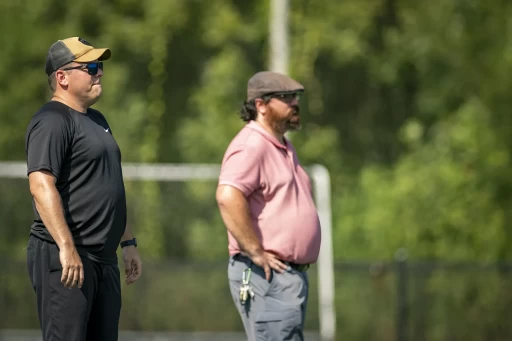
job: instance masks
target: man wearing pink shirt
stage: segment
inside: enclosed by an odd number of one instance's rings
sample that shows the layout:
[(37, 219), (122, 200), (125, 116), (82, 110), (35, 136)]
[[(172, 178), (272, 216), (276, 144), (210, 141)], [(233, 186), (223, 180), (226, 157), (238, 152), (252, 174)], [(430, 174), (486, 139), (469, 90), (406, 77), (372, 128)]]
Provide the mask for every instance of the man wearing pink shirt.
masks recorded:
[(240, 112), (241, 118), (247, 123), (231, 142), (223, 158), (216, 197), (222, 217), (228, 231), (230, 261), (228, 271), (231, 293), (241, 317), (249, 340), (304, 340), (303, 332), (308, 293), (307, 268), (318, 260), (321, 238), (320, 223), (313, 199), (310, 179), (298, 160), (296, 152), (290, 141), (284, 136), (287, 131), (300, 129), (299, 100), (304, 88), (300, 83), (282, 74), (265, 71), (254, 74), (248, 81), (247, 98)]

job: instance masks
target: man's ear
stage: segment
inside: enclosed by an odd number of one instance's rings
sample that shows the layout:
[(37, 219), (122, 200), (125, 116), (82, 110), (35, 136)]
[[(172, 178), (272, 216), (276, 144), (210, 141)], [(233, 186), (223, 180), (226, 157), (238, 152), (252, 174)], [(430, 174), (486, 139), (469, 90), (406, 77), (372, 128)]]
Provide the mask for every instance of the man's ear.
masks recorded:
[(62, 70), (58, 70), (55, 72), (56, 82), (56, 83), (60, 85), (62, 87), (67, 87), (69, 84), (69, 77), (68, 73)]
[(265, 115), (267, 109), (267, 105), (265, 103), (261, 98), (257, 98), (256, 100), (255, 98), (255, 105), (257, 113), (260, 114)]

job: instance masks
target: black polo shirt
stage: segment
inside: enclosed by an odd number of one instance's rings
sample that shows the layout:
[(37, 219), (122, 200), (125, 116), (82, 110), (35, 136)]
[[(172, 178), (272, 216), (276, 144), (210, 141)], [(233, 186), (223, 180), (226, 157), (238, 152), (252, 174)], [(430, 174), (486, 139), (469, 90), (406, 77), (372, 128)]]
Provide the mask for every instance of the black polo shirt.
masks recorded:
[[(85, 113), (77, 112), (61, 102), (51, 101), (43, 106), (32, 118), (27, 129), (25, 139), (28, 173), (43, 170), (51, 172), (57, 180), (56, 187), (61, 197), (66, 221), (68, 225), (79, 253), (94, 261), (104, 263), (117, 263), (116, 251), (126, 226), (126, 199), (121, 166), (121, 153), (104, 116), (98, 110), (90, 109)], [(54, 241), (41, 219), (33, 201), (33, 209), (35, 213), (35, 219), (31, 227), (31, 234), (50, 243)]]

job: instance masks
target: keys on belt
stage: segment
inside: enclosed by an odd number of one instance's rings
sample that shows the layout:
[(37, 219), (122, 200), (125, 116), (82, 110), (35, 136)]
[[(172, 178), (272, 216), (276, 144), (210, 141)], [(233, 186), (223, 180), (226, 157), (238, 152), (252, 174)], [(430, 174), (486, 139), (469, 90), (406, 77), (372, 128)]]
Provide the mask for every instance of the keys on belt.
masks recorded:
[(240, 295), (240, 300), (243, 305), (245, 305), (250, 296), (253, 300), (255, 296), (255, 295), (251, 288), (249, 284), (252, 271), (251, 268), (248, 268), (243, 271), (242, 276), (242, 284), (239, 291)]
[[(250, 285), (250, 281), (252, 270), (250, 267), (244, 270), (242, 274), (242, 284), (239, 290), (239, 298), (242, 305), (246, 304), (249, 298), (254, 299), (255, 295)], [(299, 264), (287, 262), (283, 262), (296, 271), (303, 272), (309, 268), (309, 264)]]

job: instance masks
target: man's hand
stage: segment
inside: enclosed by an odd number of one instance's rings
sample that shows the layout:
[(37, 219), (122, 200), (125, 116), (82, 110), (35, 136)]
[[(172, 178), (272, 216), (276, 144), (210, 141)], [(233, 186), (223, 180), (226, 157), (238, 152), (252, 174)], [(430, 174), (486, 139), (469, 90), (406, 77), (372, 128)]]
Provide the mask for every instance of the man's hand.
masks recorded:
[(249, 255), (249, 258), (251, 258), (252, 262), (257, 265), (263, 268), (265, 273), (265, 277), (267, 281), (270, 281), (271, 275), (271, 269), (272, 269), (280, 273), (282, 273), (287, 270), (288, 266), (279, 260), (276, 255), (262, 250), (261, 250)]
[(59, 257), (62, 268), (62, 272), (61, 281), (66, 288), (82, 287), (84, 278), (84, 274), (82, 261), (75, 248), (73, 238), (65, 219), (61, 197), (56, 187), (56, 177), (51, 173), (44, 170), (29, 173), (29, 177), (30, 191), (33, 197), (36, 208), (44, 224), (59, 248)]
[(75, 247), (73, 246), (61, 248), (59, 252), (60, 261), (62, 266), (62, 272), (61, 281), (65, 287), (70, 289), (76, 287), (81, 288), (83, 284), (84, 279), (84, 275), (83, 264), (79, 255)]
[(136, 246), (127, 246), (123, 248), (123, 260), (125, 265), (126, 283), (129, 285), (133, 283), (141, 276), (142, 272), (142, 263), (137, 250)]

